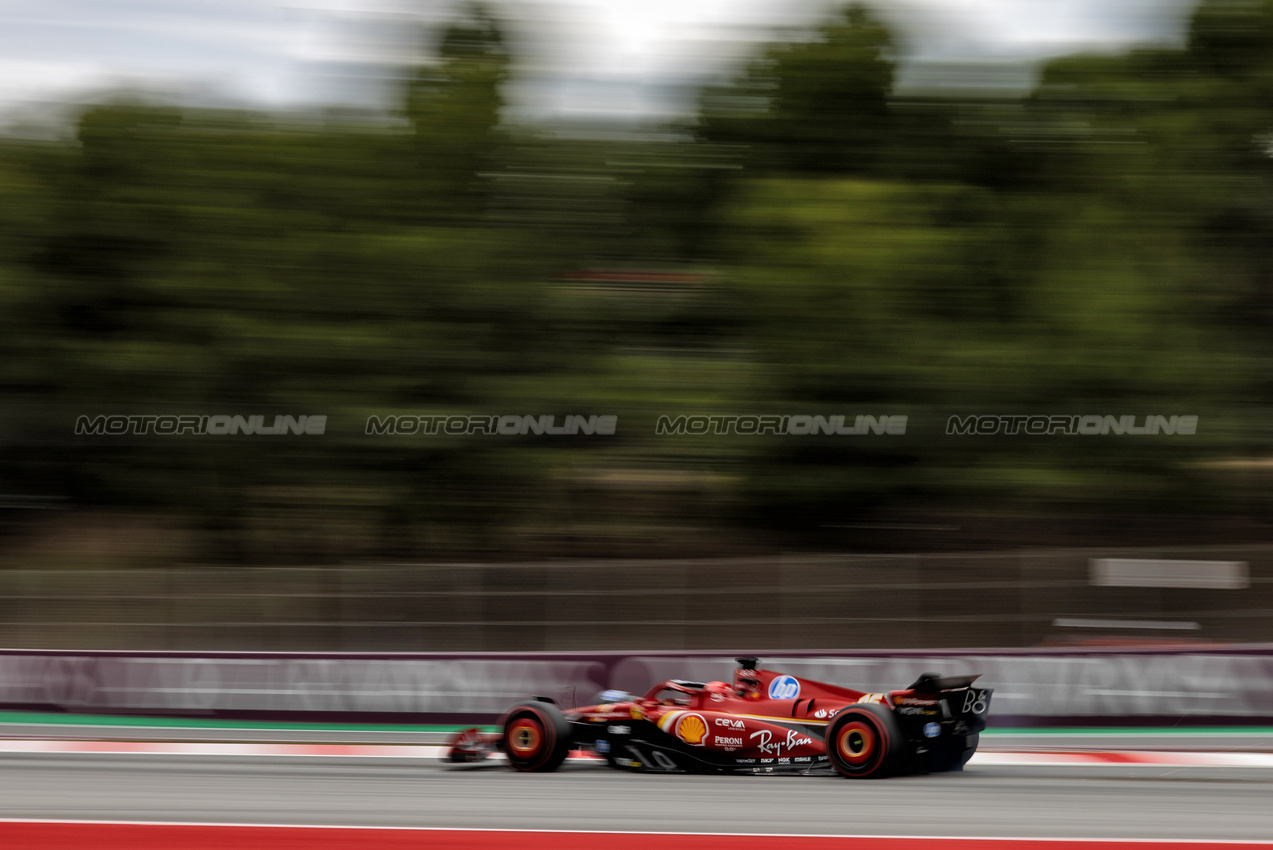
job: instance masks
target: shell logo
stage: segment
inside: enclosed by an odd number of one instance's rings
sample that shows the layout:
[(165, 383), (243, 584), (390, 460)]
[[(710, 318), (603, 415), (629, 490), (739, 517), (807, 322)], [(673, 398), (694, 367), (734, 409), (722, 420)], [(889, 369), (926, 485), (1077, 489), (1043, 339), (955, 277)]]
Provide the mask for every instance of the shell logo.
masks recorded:
[(681, 717), (676, 726), (676, 736), (686, 743), (692, 746), (703, 746), (708, 732), (708, 727), (705, 720), (697, 714), (686, 714)]

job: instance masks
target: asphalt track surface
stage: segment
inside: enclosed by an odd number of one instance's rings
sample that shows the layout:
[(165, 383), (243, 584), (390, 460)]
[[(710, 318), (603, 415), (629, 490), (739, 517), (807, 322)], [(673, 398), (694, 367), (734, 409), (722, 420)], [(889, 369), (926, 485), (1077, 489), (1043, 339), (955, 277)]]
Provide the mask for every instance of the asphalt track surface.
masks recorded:
[(0, 817), (42, 819), (564, 830), (1035, 837), (1048, 838), (1227, 839), (1267, 840), (1273, 837), (1273, 770), (1160, 767), (1043, 767), (971, 766), (963, 773), (873, 781), (849, 781), (830, 776), (670, 776), (630, 774), (591, 764), (570, 764), (554, 774), (520, 774), (501, 766), (449, 767), (412, 760), (231, 758), (82, 755), (0, 756)]
[[(460, 726), (441, 731), (437, 728), (335, 728), (301, 724), (272, 724), (254, 728), (246, 724), (203, 725), (193, 720), (177, 725), (150, 726), (130, 724), (81, 722), (12, 722), (13, 713), (0, 712), (0, 739), (34, 737), (79, 740), (291, 742), (390, 744), (444, 744)], [(991, 729), (982, 734), (981, 749), (1042, 750), (1061, 748), (1079, 750), (1124, 750), (1273, 751), (1273, 729), (1266, 727), (1234, 727), (1230, 729), (1193, 730), (1186, 728), (1167, 729)]]

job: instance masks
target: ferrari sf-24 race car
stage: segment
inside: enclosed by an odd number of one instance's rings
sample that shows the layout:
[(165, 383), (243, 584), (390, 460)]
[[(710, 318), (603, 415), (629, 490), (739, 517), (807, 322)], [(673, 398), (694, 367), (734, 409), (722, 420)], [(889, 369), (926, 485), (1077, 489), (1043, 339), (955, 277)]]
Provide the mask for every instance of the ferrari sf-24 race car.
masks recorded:
[(883, 693), (868, 693), (761, 669), (756, 657), (740, 657), (732, 683), (664, 680), (640, 698), (620, 691), (603, 692), (600, 704), (563, 710), (546, 696), (513, 705), (502, 717), (500, 733), (485, 733), (473, 728), (453, 737), (447, 759), (459, 763), (480, 762), (497, 751), (504, 753), (510, 766), (520, 771), (552, 771), (560, 766), (572, 750), (593, 751), (615, 768), (651, 772), (835, 772), (848, 778), (873, 778), (898, 774), (961, 770), (976, 750), (993, 691), (972, 686), (978, 676), (943, 676), (926, 672), (907, 688)]

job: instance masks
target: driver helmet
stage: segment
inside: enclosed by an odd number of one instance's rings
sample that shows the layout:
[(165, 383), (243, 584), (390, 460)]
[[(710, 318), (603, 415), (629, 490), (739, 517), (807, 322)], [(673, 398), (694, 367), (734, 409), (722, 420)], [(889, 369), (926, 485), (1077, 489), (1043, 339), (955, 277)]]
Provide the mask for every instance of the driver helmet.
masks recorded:
[(732, 695), (733, 689), (728, 683), (720, 681), (708, 682), (704, 687), (704, 691), (712, 701), (721, 701), (725, 698)]

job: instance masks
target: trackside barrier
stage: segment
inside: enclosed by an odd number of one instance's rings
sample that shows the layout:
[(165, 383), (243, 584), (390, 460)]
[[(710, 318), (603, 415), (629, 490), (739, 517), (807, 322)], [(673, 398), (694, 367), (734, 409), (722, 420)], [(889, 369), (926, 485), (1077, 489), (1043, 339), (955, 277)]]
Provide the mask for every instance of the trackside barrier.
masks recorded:
[[(590, 704), (599, 691), (614, 688), (641, 693), (661, 679), (728, 680), (736, 653), (723, 652), (366, 654), (116, 652), (104, 651), (0, 650), (0, 709), (53, 710), (65, 712), (403, 722), (488, 722), (514, 701), (530, 695), (548, 696), (567, 706)], [(1148, 649), (757, 652), (766, 667), (874, 692), (907, 686), (920, 672), (982, 673), (984, 683), (995, 688), (992, 723), (1002, 726), (1085, 724), (1265, 724), (1273, 722), (1273, 645), (1245, 645), (1182, 651)]]

